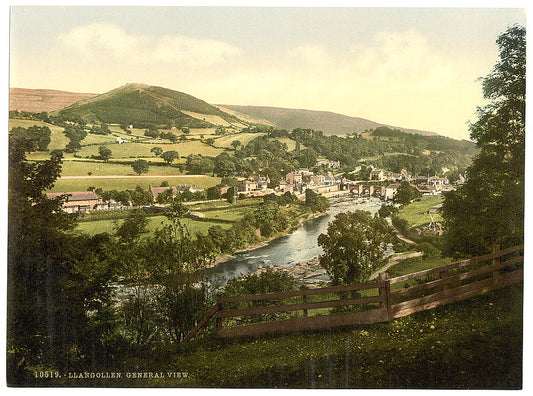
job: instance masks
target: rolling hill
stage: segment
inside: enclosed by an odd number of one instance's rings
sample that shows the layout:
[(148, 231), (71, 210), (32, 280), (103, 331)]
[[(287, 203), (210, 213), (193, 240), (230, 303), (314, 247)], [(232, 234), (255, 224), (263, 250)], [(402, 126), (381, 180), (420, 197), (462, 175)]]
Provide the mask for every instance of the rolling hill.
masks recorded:
[(356, 132), (360, 133), (368, 129), (374, 129), (381, 126), (386, 126), (393, 129), (398, 129), (404, 132), (429, 136), (435, 136), (439, 134), (433, 132), (410, 129), (382, 124), (366, 119), (357, 117), (353, 117), (331, 112), (323, 111), (318, 111), (259, 106), (218, 105), (220, 108), (224, 108), (244, 114), (259, 119), (264, 119), (269, 121), (281, 128), (291, 130), (295, 128), (308, 128), (322, 131), (327, 135), (344, 135)]
[(67, 120), (81, 119), (88, 123), (103, 122), (110, 124), (132, 124), (136, 127), (143, 128), (152, 126), (163, 127), (179, 127), (207, 128), (220, 125), (225, 126), (242, 126), (242, 120), (211, 105), (202, 100), (184, 93), (160, 87), (130, 83), (103, 94), (78, 102), (53, 113)]
[(13, 111), (15, 110), (22, 111), (39, 113), (42, 112), (50, 112), (58, 110), (84, 99), (89, 99), (97, 95), (93, 93), (78, 93), (65, 91), (44, 89), (10, 88), (10, 100), (9, 109)]

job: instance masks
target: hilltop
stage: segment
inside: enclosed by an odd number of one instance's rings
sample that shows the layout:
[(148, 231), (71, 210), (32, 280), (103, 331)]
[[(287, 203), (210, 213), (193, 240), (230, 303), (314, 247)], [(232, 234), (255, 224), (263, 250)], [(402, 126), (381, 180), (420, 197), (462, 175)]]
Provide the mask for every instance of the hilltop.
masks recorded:
[(93, 93), (78, 93), (66, 91), (45, 89), (10, 88), (10, 100), (9, 109), (13, 111), (15, 110), (22, 111), (39, 113), (42, 112), (50, 112), (61, 109), (81, 100), (89, 99), (98, 95)]
[(213, 106), (202, 100), (182, 92), (176, 91), (161, 87), (130, 83), (106, 93), (80, 101), (53, 113), (66, 120), (76, 121), (80, 119), (88, 123), (102, 122), (112, 124), (132, 125), (139, 128), (156, 127), (177, 127), (208, 128), (218, 126), (241, 128), (248, 125), (242, 120)]
[(434, 132), (411, 129), (381, 124), (364, 118), (347, 116), (346, 115), (325, 111), (317, 111), (301, 109), (293, 109), (276, 107), (254, 106), (226, 105), (219, 105), (219, 107), (235, 111), (259, 119), (267, 120), (281, 128), (291, 130), (297, 128), (306, 128), (323, 131), (327, 135), (342, 135), (351, 134), (355, 132), (360, 133), (370, 129), (375, 129), (379, 127), (384, 126), (402, 131), (408, 133), (429, 136), (437, 136), (438, 134)]

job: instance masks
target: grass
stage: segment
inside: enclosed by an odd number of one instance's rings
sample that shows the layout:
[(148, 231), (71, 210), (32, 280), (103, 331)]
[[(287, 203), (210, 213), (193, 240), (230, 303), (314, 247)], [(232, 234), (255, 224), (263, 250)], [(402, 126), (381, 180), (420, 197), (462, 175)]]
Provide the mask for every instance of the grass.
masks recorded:
[[(80, 222), (76, 228), (76, 230), (91, 235), (107, 232), (113, 234), (117, 226), (120, 226), (124, 220), (121, 219), (117, 220), (101, 220)], [(218, 225), (225, 229), (230, 228), (232, 224), (230, 223), (224, 223), (204, 221), (199, 221), (187, 218), (182, 221), (188, 228), (191, 234), (193, 235), (197, 233), (206, 234), (208, 229), (212, 226)], [(153, 232), (158, 229), (162, 228), (168, 224), (168, 219), (164, 216), (155, 216), (147, 218), (149, 221), (146, 229), (150, 232)]]
[(64, 128), (36, 120), (13, 119), (9, 119), (9, 130), (15, 127), (19, 127), (28, 128), (32, 126), (36, 125), (40, 127), (47, 126), (51, 131), (51, 140), (48, 149), (51, 151), (55, 149), (63, 149), (70, 140), (63, 134)]
[(240, 141), (243, 146), (250, 142), (252, 140), (260, 136), (264, 135), (264, 133), (238, 133), (236, 134), (226, 135), (216, 139), (214, 145), (217, 147), (228, 148), (233, 149), (230, 143), (237, 140)]
[[(132, 176), (136, 175), (130, 165), (119, 164), (110, 162), (104, 162), (90, 161), (86, 162), (78, 161), (64, 161), (61, 176), (87, 176), (88, 172), (92, 172), (92, 175), (97, 176), (115, 175)], [(180, 173), (178, 168), (170, 166), (152, 166), (146, 174), (147, 175), (171, 175), (175, 176)]]
[(176, 186), (181, 185), (195, 185), (204, 189), (219, 184), (221, 179), (217, 177), (203, 176), (194, 177), (172, 176), (161, 178), (121, 178), (99, 179), (60, 179), (56, 181), (50, 192), (57, 192), (86, 191), (88, 187), (92, 186), (106, 190), (118, 190), (133, 189), (138, 185), (147, 190), (150, 185), (155, 186), (159, 186), (164, 181), (168, 181), (170, 185)]
[[(461, 302), (440, 307), (386, 323), (312, 332), (303, 332), (276, 336), (224, 341), (218, 340), (205, 333), (192, 342), (166, 345), (152, 348), (140, 348), (114, 367), (113, 371), (131, 372), (133, 367), (150, 367), (141, 371), (162, 372), (179, 371), (188, 373), (187, 378), (177, 379), (106, 380), (97, 378), (82, 384), (86, 386), (107, 386), (227, 388), (368, 388), (388, 389), (393, 388), (426, 389), (520, 389), (522, 382), (522, 285), (515, 285)], [(80, 380), (60, 379), (62, 385), (81, 385)], [(45, 385), (52, 385), (48, 379)]]
[[(439, 204), (443, 202), (444, 198), (440, 197), (424, 197), (419, 200), (415, 201), (401, 209), (398, 214), (398, 217), (407, 220), (410, 228), (420, 226), (431, 222), (431, 218), (428, 212), (429, 208), (435, 205)], [(433, 214), (434, 221), (442, 221), (442, 217), (438, 214)]]
[[(180, 143), (168, 143), (160, 139), (148, 139), (138, 143), (131, 142), (119, 144), (116, 143), (107, 145), (112, 151), (112, 158), (151, 157), (154, 155), (151, 151), (153, 147), (160, 147), (165, 151), (169, 151), (173, 150), (178, 152), (180, 156), (185, 157), (191, 154), (201, 154), (207, 156), (216, 156), (225, 150), (213, 147), (197, 140), (191, 140)], [(99, 146), (84, 146), (77, 154), (83, 157), (89, 157), (93, 155), (98, 155)]]

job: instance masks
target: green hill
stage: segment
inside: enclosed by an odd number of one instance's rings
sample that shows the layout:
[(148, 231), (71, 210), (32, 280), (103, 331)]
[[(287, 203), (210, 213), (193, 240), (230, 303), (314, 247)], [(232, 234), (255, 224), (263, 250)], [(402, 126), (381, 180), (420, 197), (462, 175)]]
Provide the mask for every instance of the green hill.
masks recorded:
[(382, 126), (386, 126), (397, 129), (409, 133), (423, 135), (438, 135), (433, 132), (396, 127), (378, 123), (370, 120), (358, 117), (353, 117), (331, 112), (323, 111), (316, 111), (300, 109), (292, 109), (275, 107), (257, 106), (225, 105), (219, 105), (220, 107), (235, 111), (259, 119), (267, 120), (284, 129), (291, 130), (297, 128), (308, 128), (322, 131), (327, 135), (343, 135), (350, 134), (355, 132), (359, 133)]
[(145, 128), (153, 126), (160, 127), (179, 127), (206, 128), (224, 124), (241, 123), (238, 118), (226, 113), (204, 101), (184, 93), (160, 87), (141, 84), (127, 84), (123, 86), (103, 94), (73, 104), (53, 113), (65, 119), (73, 121), (81, 119), (88, 123), (101, 122), (112, 124), (126, 124), (141, 128)]

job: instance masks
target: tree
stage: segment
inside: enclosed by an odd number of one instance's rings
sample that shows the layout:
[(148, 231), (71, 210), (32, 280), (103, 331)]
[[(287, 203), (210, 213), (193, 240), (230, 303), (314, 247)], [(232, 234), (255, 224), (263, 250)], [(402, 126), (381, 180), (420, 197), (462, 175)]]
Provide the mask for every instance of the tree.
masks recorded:
[(146, 228), (148, 224), (148, 220), (144, 211), (140, 210), (133, 210), (128, 213), (128, 215), (121, 225), (115, 227), (116, 231), (115, 234), (122, 242), (129, 243), (139, 238), (143, 234), (147, 232)]
[(394, 195), (392, 201), (403, 206), (407, 205), (417, 198), (420, 197), (420, 193), (417, 189), (412, 186), (407, 182), (402, 182)]
[(155, 146), (157, 147), (153, 147), (150, 151), (154, 153), (155, 156), (159, 156), (163, 153), (163, 149), (161, 147)]
[(338, 213), (329, 225), (326, 234), (321, 234), (318, 239), (318, 244), (324, 249), (324, 254), (320, 256), (320, 265), (325, 268), (334, 285), (348, 284), (366, 281), (372, 272), (382, 266), (384, 262), (383, 255), (389, 231), (386, 221), (379, 217), (372, 217), (369, 212), (357, 210), (353, 212)]
[(106, 351), (105, 331), (101, 326), (100, 318), (110, 303), (110, 289), (107, 282), (113, 282), (113, 275), (110, 270), (108, 253), (110, 244), (109, 235), (99, 234), (91, 237), (84, 235), (73, 235), (70, 231), (75, 225), (74, 217), (64, 212), (62, 206), (65, 196), (48, 200), (44, 192), (52, 187), (61, 172), (62, 156), (60, 151), (52, 151), (50, 159), (37, 162), (28, 162), (25, 155), (31, 145), (22, 139), (13, 139), (10, 135), (9, 160), (9, 213), (8, 254), (7, 367), (7, 378), (10, 385), (31, 385), (35, 378), (28, 368), (47, 367), (51, 370), (61, 370), (86, 364), (96, 364), (107, 358), (110, 350)]
[(482, 80), (483, 96), (490, 102), (485, 106), (478, 109), (478, 120), (470, 126), (471, 138), (475, 140), (480, 152), (466, 172), (466, 183), (453, 192), (447, 195), (443, 204), (442, 213), (446, 230), (445, 237), (445, 253), (454, 255), (467, 254), (481, 254), (489, 252), (492, 244), (497, 242), (506, 246), (522, 243), (524, 234), (525, 110), (526, 62), (526, 29), (520, 26), (513, 26), (498, 37), (499, 59), (490, 74)]
[(145, 160), (140, 159), (135, 161), (131, 165), (135, 173), (138, 173), (136, 174), (140, 175), (143, 173), (147, 173), (149, 169), (149, 165), (147, 161)]
[(241, 142), (239, 140), (235, 140), (231, 142), (232, 147), (236, 150), (237, 150), (237, 148), (241, 146)]
[(161, 158), (168, 164), (172, 163), (174, 161), (179, 158), (179, 155), (177, 151), (171, 150), (173, 151), (168, 151), (164, 152), (161, 154)]
[(111, 158), (112, 154), (112, 150), (106, 146), (99, 146), (99, 157), (106, 162)]
[(305, 192), (305, 204), (314, 212), (325, 212), (329, 207), (329, 203), (327, 199), (321, 195), (316, 193), (308, 188)]

